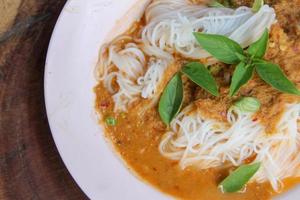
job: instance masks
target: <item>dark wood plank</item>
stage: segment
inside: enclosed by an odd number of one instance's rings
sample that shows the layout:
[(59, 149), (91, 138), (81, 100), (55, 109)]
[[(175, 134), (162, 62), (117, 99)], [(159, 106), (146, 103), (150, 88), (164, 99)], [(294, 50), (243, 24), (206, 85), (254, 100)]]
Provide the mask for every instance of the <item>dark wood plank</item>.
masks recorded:
[(61, 160), (55, 146), (48, 126), (44, 103), (43, 90), (43, 78), (45, 57), (50, 37), (57, 18), (66, 0), (0, 0), (0, 19), (3, 23), (0, 26), (0, 199), (14, 199), (19, 200), (28, 199), (79, 200), (87, 198), (72, 179)]

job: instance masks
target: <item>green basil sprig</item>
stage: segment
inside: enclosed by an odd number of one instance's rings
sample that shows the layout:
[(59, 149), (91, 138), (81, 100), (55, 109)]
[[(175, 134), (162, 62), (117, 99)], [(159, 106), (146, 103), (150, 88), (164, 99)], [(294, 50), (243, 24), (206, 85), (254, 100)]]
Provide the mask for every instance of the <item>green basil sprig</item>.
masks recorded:
[(207, 91), (215, 96), (219, 96), (218, 87), (213, 77), (210, 73), (209, 71), (203, 64), (195, 62), (191, 62), (184, 66), (184, 67), (182, 70), (183, 73), (191, 80), (199, 86), (203, 88)]
[[(160, 99), (159, 104), (159, 113), (162, 120), (168, 126), (181, 109), (182, 104), (183, 100), (183, 85), (181, 76), (180, 72), (173, 77), (167, 85)], [(190, 79), (195, 83), (210, 93), (215, 96), (219, 96), (218, 88), (216, 83), (214, 79), (207, 68), (203, 64), (195, 62), (192, 62), (187, 64), (183, 67), (182, 72)]]
[(260, 77), (266, 82), (271, 85), (279, 91), (291, 94), (300, 95), (300, 92), (296, 87), (285, 75), (282, 70), (278, 65), (266, 62), (259, 62), (261, 63), (256, 63), (256, 70)]
[(162, 120), (166, 125), (169, 125), (172, 120), (178, 113), (179, 112), (182, 105), (183, 99), (183, 85), (181, 75), (180, 73), (177, 73), (171, 80), (168, 84), (163, 93), (160, 99), (159, 104), (159, 113)]
[(252, 78), (254, 70), (254, 66), (252, 65), (248, 65), (243, 62), (240, 62), (237, 66), (235, 70), (233, 75), (232, 80), (230, 87), (230, 96), (233, 96), (239, 89), (242, 85), (244, 85)]
[(263, 58), (267, 50), (267, 48), (269, 40), (269, 33), (267, 29), (266, 29), (263, 34), (259, 39), (259, 40), (250, 45), (248, 49), (247, 50), (248, 54), (255, 58)]
[(219, 186), (224, 193), (231, 193), (240, 191), (248, 182), (255, 174), (259, 169), (261, 165), (261, 163), (256, 163), (248, 165), (243, 165), (238, 168), (234, 171), (226, 178), (219, 184)]
[(282, 92), (296, 95), (300, 95), (300, 91), (296, 87), (286, 76), (279, 66), (268, 62), (263, 59), (267, 49), (269, 38), (269, 33), (267, 28), (258, 41), (249, 46), (249, 47), (245, 52), (239, 44), (232, 40), (224, 36), (218, 35), (199, 33), (194, 33), (196, 39), (201, 46), (213, 56), (219, 60), (225, 63), (230, 64), (238, 64), (234, 72), (231, 83), (230, 90), (230, 96), (234, 96), (239, 90), (242, 86), (246, 84), (251, 78), (255, 69), (262, 79), (276, 89)]
[(240, 62), (240, 60), (237, 54), (239, 54), (243, 55), (243, 50), (241, 46), (236, 42), (222, 35), (208, 34), (195, 32), (194, 35), (202, 47), (212, 55), (219, 60), (227, 64), (236, 64)]

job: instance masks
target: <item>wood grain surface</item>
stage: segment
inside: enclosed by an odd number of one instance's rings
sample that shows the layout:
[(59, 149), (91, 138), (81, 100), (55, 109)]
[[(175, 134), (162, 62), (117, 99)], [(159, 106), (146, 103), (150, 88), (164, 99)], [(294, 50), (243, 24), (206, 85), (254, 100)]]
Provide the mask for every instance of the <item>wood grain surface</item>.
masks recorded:
[(79, 200), (87, 198), (72, 179), (61, 160), (55, 146), (48, 126), (44, 103), (43, 90), (43, 77), (46, 51), (53, 28), (59, 14), (66, 0), (0, 0), (0, 200), (28, 200), (42, 200), (46, 199), (57, 200)]

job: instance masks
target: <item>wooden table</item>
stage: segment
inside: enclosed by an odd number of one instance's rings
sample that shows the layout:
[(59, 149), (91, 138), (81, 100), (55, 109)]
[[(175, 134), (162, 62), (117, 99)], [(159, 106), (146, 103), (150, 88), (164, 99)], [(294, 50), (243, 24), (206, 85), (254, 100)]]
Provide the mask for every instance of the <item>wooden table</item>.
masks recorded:
[(75, 183), (66, 169), (60, 158), (52, 138), (48, 124), (45, 109), (43, 91), (43, 78), (45, 58), (49, 41), (54, 25), (61, 10), (66, 0), (0, 0), (0, 200), (28, 200), (44, 199), (59, 200), (79, 200), (87, 198)]

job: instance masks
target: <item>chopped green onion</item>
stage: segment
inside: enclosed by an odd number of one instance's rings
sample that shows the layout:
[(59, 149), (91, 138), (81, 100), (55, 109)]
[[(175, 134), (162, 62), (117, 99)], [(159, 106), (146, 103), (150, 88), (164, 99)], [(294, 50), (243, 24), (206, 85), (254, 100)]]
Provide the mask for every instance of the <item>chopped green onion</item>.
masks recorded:
[(236, 102), (235, 102), (233, 106), (240, 111), (244, 113), (253, 113), (257, 112), (260, 108), (261, 104), (259, 100), (255, 98), (251, 97), (244, 97), (242, 98)]
[(106, 120), (105, 119), (107, 125), (110, 126), (115, 126), (117, 124), (117, 120), (115, 118), (111, 117), (107, 117)]

